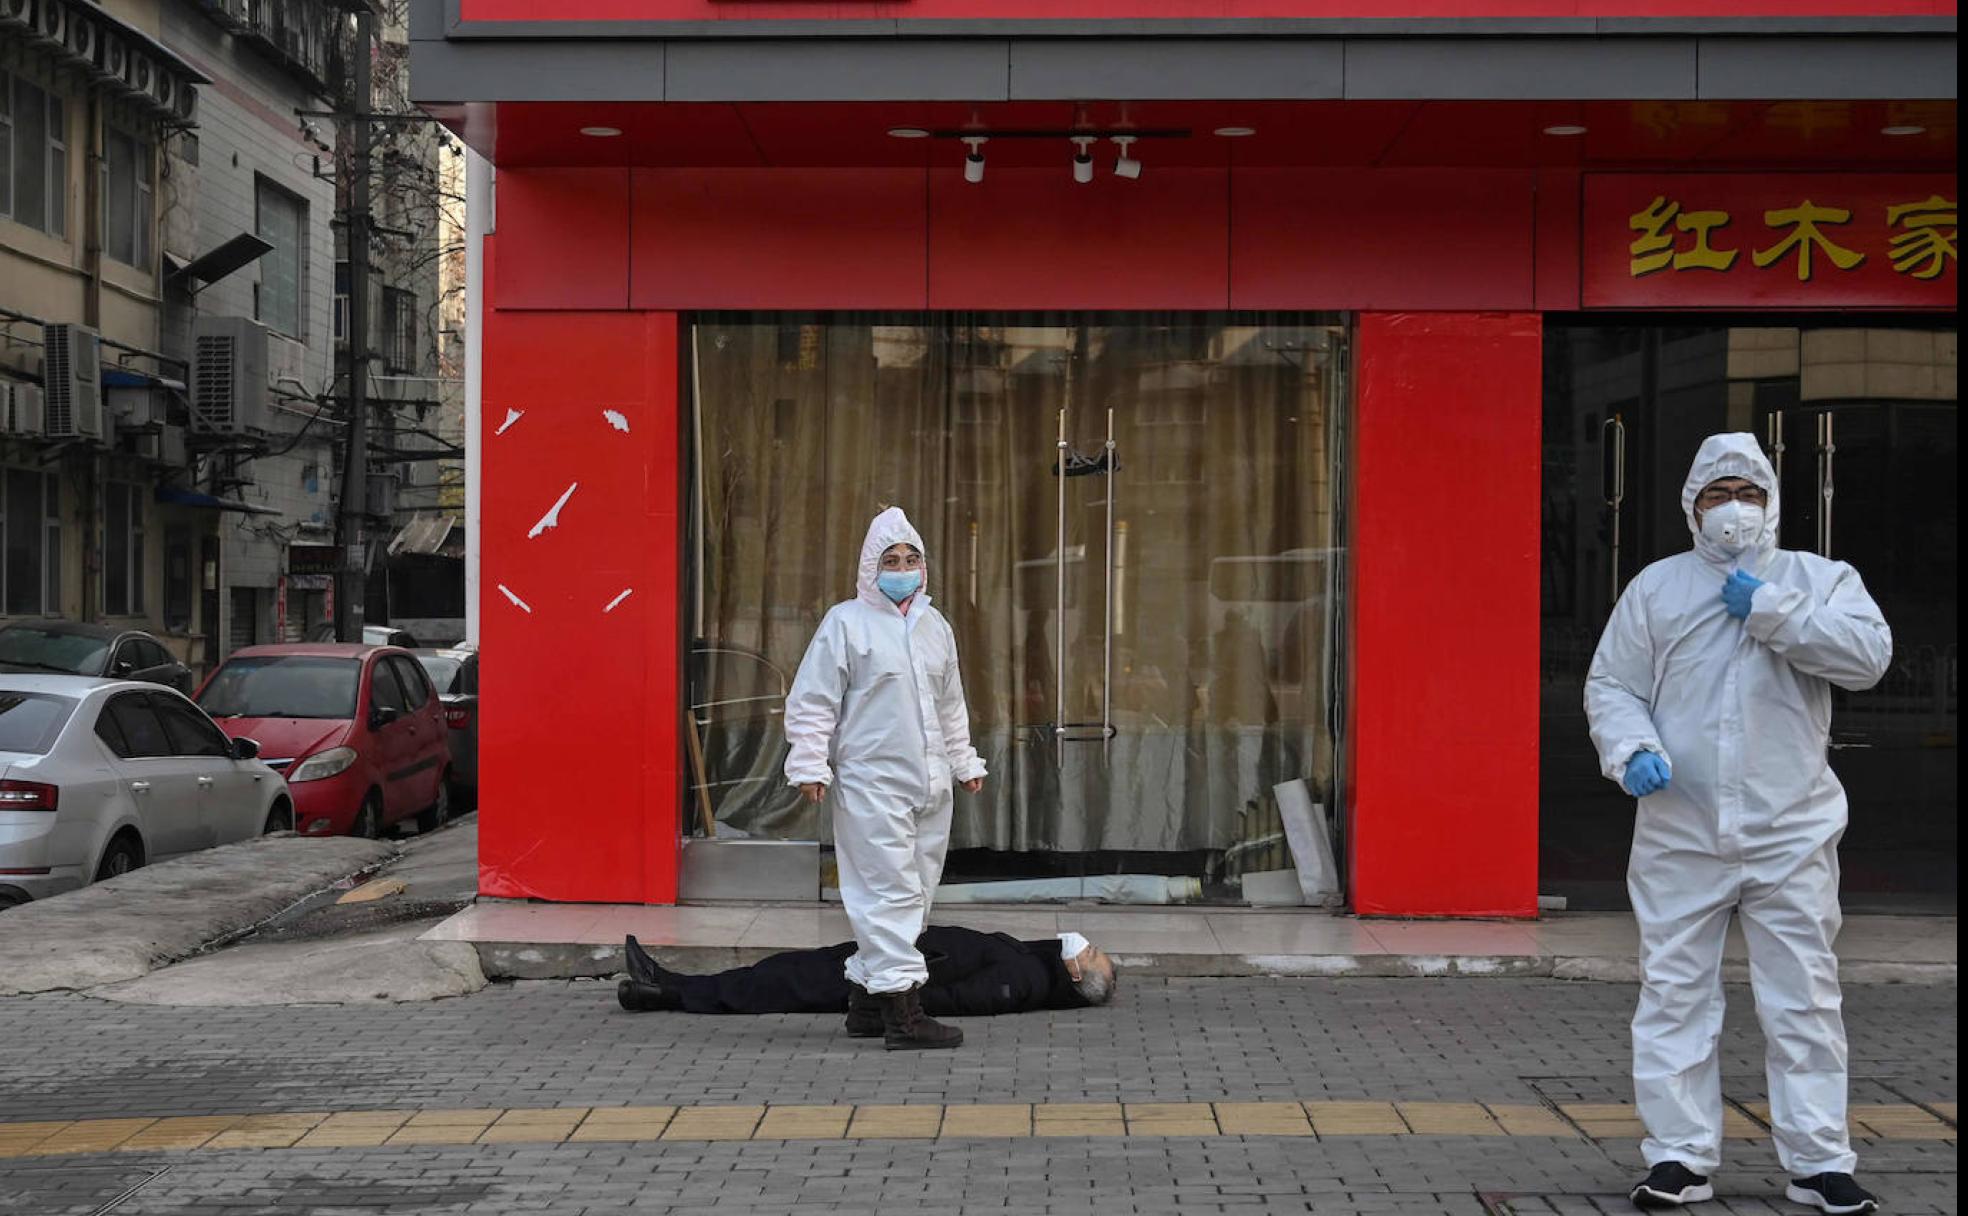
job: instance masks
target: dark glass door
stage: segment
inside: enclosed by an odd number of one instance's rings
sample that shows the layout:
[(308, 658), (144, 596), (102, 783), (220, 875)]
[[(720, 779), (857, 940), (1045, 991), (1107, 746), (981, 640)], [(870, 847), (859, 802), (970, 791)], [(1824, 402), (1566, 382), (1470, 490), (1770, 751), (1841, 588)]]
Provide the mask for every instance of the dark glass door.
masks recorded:
[(1767, 446), (1782, 459), (1782, 545), (1853, 563), (1894, 631), (1894, 663), (1884, 681), (1865, 693), (1834, 692), (1833, 762), (1851, 802), (1851, 825), (1840, 848), (1845, 887), (1885, 906), (1925, 904), (1933, 894), (1955, 891), (1957, 826), (1957, 499), (1958, 417), (1954, 403), (1861, 401), (1804, 403), (1766, 414)]
[(1851, 826), (1841, 847), (1846, 908), (1953, 910), (1956, 890), (1956, 678), (1957, 422), (1953, 331), (1937, 322), (1874, 318), (1862, 326), (1786, 323), (1783, 318), (1665, 325), (1578, 319), (1553, 319), (1546, 342), (1542, 619), (1541, 890), (1576, 908), (1625, 908), (1624, 874), (1634, 803), (1602, 776), (1587, 734), (1581, 697), (1590, 658), (1619, 591), (1645, 564), (1688, 548), (1690, 541), (1678, 494), (1701, 438), (1719, 431), (1753, 431), (1779, 469), (1783, 546), (1823, 553), (1857, 567), (1895, 631), (1895, 664), (1880, 686), (1863, 694), (1836, 693), (1831, 756), (1851, 803)]

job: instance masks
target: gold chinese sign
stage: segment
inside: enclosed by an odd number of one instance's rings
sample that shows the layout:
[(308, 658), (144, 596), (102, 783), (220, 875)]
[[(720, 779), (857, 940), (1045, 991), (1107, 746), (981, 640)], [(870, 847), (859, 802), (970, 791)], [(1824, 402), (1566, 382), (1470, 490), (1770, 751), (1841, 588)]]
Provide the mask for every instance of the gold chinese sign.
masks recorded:
[(1958, 256), (1956, 179), (1931, 175), (1602, 175), (1586, 176), (1583, 220), (1582, 297), (1586, 307), (1861, 307), (1954, 308)]

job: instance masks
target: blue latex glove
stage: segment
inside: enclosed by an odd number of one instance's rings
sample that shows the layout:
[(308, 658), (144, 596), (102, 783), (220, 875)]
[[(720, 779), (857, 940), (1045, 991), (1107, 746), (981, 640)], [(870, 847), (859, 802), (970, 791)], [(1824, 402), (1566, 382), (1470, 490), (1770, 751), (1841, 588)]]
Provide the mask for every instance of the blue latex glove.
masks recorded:
[(1762, 581), (1739, 570), (1734, 570), (1725, 581), (1722, 590), (1722, 598), (1729, 615), (1739, 620), (1746, 619), (1751, 609), (1753, 593), (1759, 587), (1764, 585)]
[(1623, 785), (1627, 792), (1637, 798), (1652, 794), (1667, 787), (1671, 779), (1670, 767), (1663, 758), (1654, 752), (1643, 750), (1635, 753), (1628, 763), (1623, 779)]

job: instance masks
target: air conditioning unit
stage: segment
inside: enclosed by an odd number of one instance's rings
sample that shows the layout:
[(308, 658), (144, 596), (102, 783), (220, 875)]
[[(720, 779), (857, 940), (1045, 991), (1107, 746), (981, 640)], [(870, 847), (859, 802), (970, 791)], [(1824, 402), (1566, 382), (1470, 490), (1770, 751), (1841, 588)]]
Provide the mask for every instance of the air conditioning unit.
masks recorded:
[(183, 427), (163, 426), (130, 437), (131, 449), (136, 456), (147, 462), (166, 467), (183, 467), (187, 465), (186, 447)]
[(69, 19), (63, 40), (70, 54), (86, 63), (91, 63), (95, 59), (99, 32), (95, 22), (80, 17)]
[(129, 48), (122, 38), (113, 33), (105, 33), (98, 42), (96, 64), (99, 70), (116, 81), (121, 82), (128, 72)]
[(37, 40), (58, 46), (65, 42), (67, 23), (67, 10), (58, 0), (40, 0), (36, 6), (32, 29)]
[(189, 465), (185, 433), (185, 428), (172, 425), (163, 425), (158, 431), (155, 437), (157, 441), (158, 453), (156, 459), (162, 465), (178, 468)]
[(116, 426), (125, 429), (147, 428), (164, 420), (166, 405), (161, 391), (146, 385), (108, 387), (104, 392), (106, 407)]
[(197, 89), (186, 81), (180, 84), (174, 106), (174, 112), (178, 118), (188, 122), (194, 118), (197, 102)]
[(55, 439), (83, 439), (104, 442), (106, 435), (100, 372), (99, 336), (93, 330), (79, 324), (55, 323), (43, 327), (45, 406), (45, 435)]
[(266, 433), (269, 419), (268, 366), (269, 332), (258, 323), (243, 317), (200, 318), (194, 322), (191, 397), (192, 417), (195, 428), (225, 434)]
[(32, 25), (34, 17), (34, 0), (0, 0), (0, 28), (24, 27)]
[(141, 54), (132, 53), (129, 62), (129, 70), (125, 77), (125, 82), (130, 88), (139, 93), (148, 93), (152, 91), (156, 69), (152, 59)]
[(0, 381), (0, 433), (16, 436), (39, 438), (44, 436), (44, 395), (41, 386), (18, 381)]
[(150, 96), (160, 107), (167, 111), (175, 110), (177, 93), (181, 85), (176, 75), (168, 71), (159, 71), (154, 74), (153, 85)]

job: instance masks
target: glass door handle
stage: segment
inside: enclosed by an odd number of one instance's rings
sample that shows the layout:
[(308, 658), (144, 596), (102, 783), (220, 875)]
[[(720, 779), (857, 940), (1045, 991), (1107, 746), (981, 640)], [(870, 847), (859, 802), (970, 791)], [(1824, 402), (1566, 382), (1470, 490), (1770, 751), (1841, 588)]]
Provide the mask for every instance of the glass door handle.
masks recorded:
[(1622, 415), (1615, 414), (1602, 423), (1602, 455), (1609, 458), (1605, 501), (1612, 511), (1611, 538), (1610, 604), (1617, 602), (1620, 591), (1619, 563), (1621, 544), (1621, 511), (1624, 495), (1626, 456), (1626, 431)]
[(1834, 485), (1835, 443), (1834, 414), (1828, 410), (1818, 415), (1818, 455), (1819, 491), (1821, 502), (1818, 523), (1818, 554), (1826, 558), (1831, 558)]
[[(1056, 648), (1055, 680), (1056, 690), (1056, 706), (1055, 723), (1063, 723), (1066, 717), (1066, 597), (1065, 593), (1066, 567), (1066, 482), (1070, 451), (1068, 441), (1068, 408), (1063, 406), (1058, 410), (1056, 447), (1057, 497), (1057, 521), (1055, 550)], [(1057, 762), (1063, 765), (1065, 736), (1055, 726), (1054, 735)], [(1066, 390), (1070, 401), (1071, 370), (1069, 366)]]
[(1118, 487), (1118, 467), (1114, 409), (1110, 406), (1107, 411), (1104, 450), (1106, 503), (1105, 594), (1103, 609), (1103, 664), (1101, 742), (1106, 745), (1113, 737), (1111, 695), (1113, 664), (1114, 622), (1117, 547), (1115, 510)]

